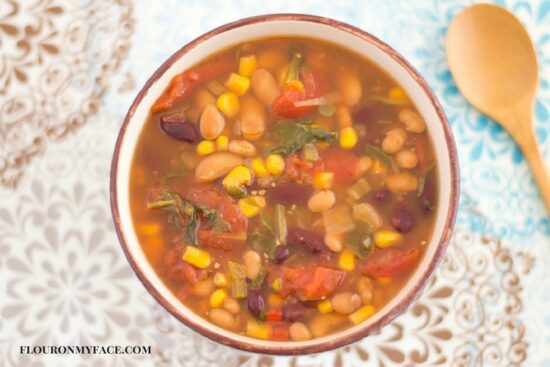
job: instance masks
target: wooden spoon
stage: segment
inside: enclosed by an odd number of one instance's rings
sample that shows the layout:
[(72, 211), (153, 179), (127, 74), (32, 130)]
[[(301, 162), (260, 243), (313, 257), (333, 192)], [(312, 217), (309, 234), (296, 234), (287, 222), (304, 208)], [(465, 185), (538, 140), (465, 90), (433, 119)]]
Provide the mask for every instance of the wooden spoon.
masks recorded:
[(447, 34), (446, 43), (447, 60), (455, 82), (466, 99), (476, 108), (502, 125), (517, 142), (532, 170), (549, 214), (550, 212), (550, 179), (541, 156), (533, 130), (533, 108), (538, 79), (538, 68), (536, 54), (529, 35), (518, 19), (504, 8), (490, 4), (476, 4), (465, 9), (453, 19)]

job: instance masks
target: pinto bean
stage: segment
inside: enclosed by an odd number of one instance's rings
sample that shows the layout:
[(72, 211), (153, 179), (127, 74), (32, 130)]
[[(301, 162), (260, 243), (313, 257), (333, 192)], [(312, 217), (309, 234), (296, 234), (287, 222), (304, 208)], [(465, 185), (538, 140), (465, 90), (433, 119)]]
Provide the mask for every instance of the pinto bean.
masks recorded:
[(195, 170), (195, 176), (198, 181), (205, 183), (212, 182), (229, 172), (229, 171), (243, 162), (242, 158), (231, 153), (223, 152), (218, 152), (207, 156), (198, 164)]
[(385, 152), (392, 154), (397, 152), (402, 149), (406, 142), (407, 134), (405, 130), (401, 128), (397, 127), (392, 129), (387, 132), (385, 137), (382, 143), (382, 147)]
[(323, 190), (319, 191), (312, 195), (308, 202), (308, 207), (310, 211), (317, 213), (325, 211), (331, 208), (334, 204), (336, 200), (335, 194), (332, 190)]
[(342, 97), (345, 104), (350, 107), (356, 105), (360, 100), (362, 96), (362, 87), (361, 82), (356, 74), (345, 71), (340, 74), (338, 80), (338, 90)]
[(270, 72), (264, 69), (257, 69), (251, 76), (251, 83), (252, 89), (254, 93), (259, 100), (266, 105), (271, 106), (280, 93), (278, 83)]
[(254, 96), (249, 95), (242, 97), (240, 111), (240, 127), (241, 133), (246, 139), (253, 140), (258, 139), (264, 132), (266, 124), (266, 115), (265, 108)]
[(290, 325), (289, 332), (290, 338), (294, 341), (303, 341), (311, 339), (312, 335), (308, 328), (305, 324), (298, 322), (296, 322)]
[(235, 319), (233, 315), (227, 311), (223, 309), (211, 309), (209, 312), (209, 316), (212, 322), (219, 326), (220, 326), (226, 329), (232, 329), (236, 328), (237, 324)]
[(207, 105), (204, 109), (201, 115), (200, 122), (200, 129), (202, 136), (206, 139), (214, 139), (218, 137), (224, 129), (225, 125), (225, 119), (221, 113), (215, 105)]
[(243, 157), (252, 157), (256, 155), (256, 148), (253, 144), (248, 141), (244, 140), (233, 140), (229, 142), (228, 149), (230, 152)]
[(344, 292), (336, 294), (332, 297), (331, 302), (333, 309), (337, 312), (343, 314), (347, 314), (351, 313), (357, 309), (361, 304), (361, 300), (360, 296), (356, 293), (348, 292)]
[(400, 121), (405, 125), (405, 129), (410, 132), (417, 133), (421, 133), (425, 131), (426, 125), (424, 120), (418, 113), (413, 110), (409, 109), (403, 109), (399, 111), (398, 117)]
[(387, 185), (389, 190), (395, 192), (408, 192), (415, 191), (418, 186), (418, 178), (412, 174), (406, 173), (399, 173), (388, 177), (386, 180)]

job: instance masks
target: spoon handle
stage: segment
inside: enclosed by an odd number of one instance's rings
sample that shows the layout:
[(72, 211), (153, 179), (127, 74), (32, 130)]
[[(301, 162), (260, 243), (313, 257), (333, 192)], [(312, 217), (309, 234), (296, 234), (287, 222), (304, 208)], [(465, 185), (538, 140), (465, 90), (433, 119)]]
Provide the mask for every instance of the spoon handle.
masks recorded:
[[(536, 181), (545, 204), (548, 214), (550, 214), (550, 177), (546, 169), (545, 164), (539, 149), (534, 133), (531, 128), (527, 127), (522, 133), (515, 137), (517, 142), (518, 142), (529, 165)], [(523, 126), (529, 126), (528, 124)]]

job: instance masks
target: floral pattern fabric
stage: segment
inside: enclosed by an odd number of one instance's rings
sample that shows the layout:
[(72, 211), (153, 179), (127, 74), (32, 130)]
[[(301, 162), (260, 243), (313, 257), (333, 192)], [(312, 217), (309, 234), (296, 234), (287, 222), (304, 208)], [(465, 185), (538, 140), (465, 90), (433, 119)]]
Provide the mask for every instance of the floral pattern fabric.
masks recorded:
[[(0, 0), (0, 280), (0, 366), (363, 366), (550, 366), (550, 269), (550, 222), (522, 154), (504, 130), (469, 106), (455, 86), (445, 60), (444, 39), (450, 19), (472, 1), (465, 0), (427, 1), (285, 1), (190, 0), (186, 1), (120, 0), (81, 1), (43, 0), (24, 1)], [(279, 357), (250, 354), (215, 344), (182, 325), (154, 301), (135, 276), (118, 245), (109, 210), (108, 183), (111, 155), (120, 124), (135, 94), (160, 63), (188, 41), (217, 26), (246, 16), (284, 12), (299, 12), (331, 17), (355, 25), (383, 39), (404, 55), (426, 79), (445, 108), (456, 139), (460, 158), (462, 191), (456, 229), (448, 251), (426, 290), (406, 312), (377, 334), (352, 345), (316, 356)], [(528, 30), (536, 46), (540, 67), (540, 81), (535, 108), (535, 127), (539, 145), (550, 169), (550, 1), (497, 1), (516, 14)], [(152, 345), (152, 355), (21, 355), (19, 345), (42, 345)]]

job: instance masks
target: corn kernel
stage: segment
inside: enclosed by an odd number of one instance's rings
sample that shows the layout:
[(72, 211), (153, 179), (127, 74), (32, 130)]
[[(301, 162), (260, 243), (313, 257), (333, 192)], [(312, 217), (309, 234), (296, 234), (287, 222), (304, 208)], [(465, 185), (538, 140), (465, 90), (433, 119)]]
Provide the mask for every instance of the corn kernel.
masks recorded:
[(285, 162), (282, 156), (277, 154), (272, 154), (267, 157), (266, 163), (266, 167), (268, 172), (273, 175), (280, 175), (284, 172), (285, 168)]
[(218, 272), (214, 275), (213, 280), (214, 284), (218, 287), (222, 288), (228, 286), (229, 282), (227, 277), (224, 273)]
[(375, 310), (375, 308), (371, 305), (366, 305), (349, 315), (349, 319), (355, 324), (358, 324), (364, 321), (374, 314)]
[(198, 248), (193, 246), (187, 246), (183, 255), (182, 259), (188, 263), (198, 268), (203, 269), (207, 268), (210, 264), (211, 258), (209, 253)]
[(271, 286), (273, 290), (277, 292), (281, 290), (282, 288), (282, 279), (279, 277), (272, 282)]
[(216, 140), (216, 147), (218, 151), (223, 151), (228, 149), (229, 138), (225, 135), (220, 135)]
[(297, 79), (295, 79), (285, 85), (285, 89), (290, 89), (290, 88), (294, 89), (299, 92), (303, 92), (304, 91), (304, 87), (303, 83), (299, 80)]
[(270, 308), (276, 308), (280, 307), (283, 303), (284, 301), (282, 297), (274, 293), (270, 293), (270, 294), (267, 299), (267, 303)]
[(388, 93), (388, 98), (392, 99), (393, 100), (398, 100), (402, 101), (407, 99), (407, 97), (405, 93), (402, 88), (396, 87), (394, 87), (390, 89)]
[(250, 171), (245, 165), (240, 165), (233, 168), (225, 177), (222, 182), (222, 186), (227, 190), (234, 189), (242, 185), (250, 185), (252, 181), (252, 175)]
[(260, 196), (251, 196), (239, 199), (238, 204), (239, 208), (241, 212), (245, 217), (250, 218), (255, 216), (259, 214), (260, 210), (266, 206), (266, 201), (264, 197)]
[(257, 60), (255, 55), (248, 55), (240, 58), (239, 63), (239, 74), (246, 77), (250, 77), (252, 74), (257, 68)]
[(324, 314), (332, 312), (333, 310), (332, 304), (330, 300), (325, 300), (318, 303), (317, 306), (318, 311)]
[(325, 189), (329, 189), (333, 187), (334, 176), (333, 172), (324, 171), (326, 172), (321, 172), (315, 173), (313, 177), (312, 182), (313, 187), (321, 190)]
[(212, 153), (215, 151), (216, 147), (215, 143), (212, 141), (207, 140), (203, 140), (198, 144), (196, 148), (197, 154), (202, 155), (207, 155)]
[(373, 172), (376, 174), (382, 174), (386, 172), (387, 168), (380, 160), (376, 159), (373, 166)]
[(227, 88), (238, 96), (244, 95), (248, 90), (250, 86), (250, 79), (244, 76), (235, 73), (231, 73), (226, 81), (224, 85)]
[(217, 100), (217, 106), (219, 109), (226, 117), (231, 118), (237, 115), (240, 109), (239, 99), (238, 99), (237, 95), (231, 92), (225, 92), (220, 95)]
[(211, 307), (216, 308), (220, 307), (224, 304), (223, 303), (227, 297), (227, 292), (223, 289), (216, 289), (211, 295), (209, 301)]
[(345, 149), (350, 149), (354, 148), (358, 141), (358, 136), (356, 130), (352, 127), (345, 127), (341, 129), (340, 130), (339, 139), (339, 143), (342, 148)]
[(348, 271), (352, 271), (355, 267), (355, 257), (353, 253), (349, 250), (345, 249), (341, 252), (339, 260), (339, 267), (344, 270)]
[(377, 247), (381, 248), (385, 248), (393, 245), (397, 243), (402, 240), (402, 235), (394, 231), (390, 230), (379, 230), (374, 232), (374, 241)]
[(258, 157), (252, 161), (252, 168), (255, 174), (260, 177), (264, 177), (269, 175), (269, 173), (262, 158)]
[(259, 323), (254, 320), (249, 319), (247, 322), (247, 326), (246, 333), (248, 336), (255, 337), (255, 338), (267, 340), (271, 335), (272, 330), (270, 325), (266, 323)]
[(391, 277), (379, 277), (375, 280), (381, 285), (387, 285), (391, 283), (392, 279)]

